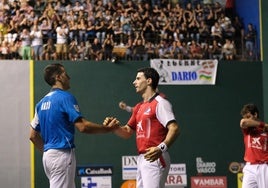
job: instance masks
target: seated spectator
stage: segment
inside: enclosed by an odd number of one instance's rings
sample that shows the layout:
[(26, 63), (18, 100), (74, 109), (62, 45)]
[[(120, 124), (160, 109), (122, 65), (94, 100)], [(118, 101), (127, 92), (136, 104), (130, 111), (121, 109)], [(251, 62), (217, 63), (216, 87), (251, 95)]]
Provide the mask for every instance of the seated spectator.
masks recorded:
[(236, 51), (234, 43), (230, 39), (226, 38), (228, 39), (225, 39), (225, 42), (222, 48), (222, 53), (223, 59), (228, 60), (233, 60), (235, 56)]
[(208, 51), (209, 55), (209, 59), (214, 59), (221, 60), (222, 58), (222, 46), (221, 44), (216, 41), (218, 40), (213, 40), (212, 44), (210, 45), (209, 46)]
[(211, 28), (211, 35), (213, 38), (214, 39), (220, 42), (222, 41), (222, 29), (217, 21), (216, 21), (212, 27)]
[(9, 58), (10, 56), (10, 52), (9, 45), (7, 41), (3, 41), (0, 47), (0, 59), (11, 59)]
[(189, 43), (189, 47), (190, 57), (192, 59), (202, 59), (204, 55), (203, 51), (199, 43), (198, 43), (194, 40), (193, 40)]
[(11, 41), (9, 44), (10, 55), (10, 59), (14, 59), (15, 60), (20, 59), (19, 50), (21, 45), (20, 44), (19, 40), (14, 40), (16, 41)]
[(69, 45), (68, 48), (69, 49), (68, 52), (69, 52), (68, 55), (68, 59), (73, 61), (77, 61), (78, 57), (78, 50), (77, 41), (73, 39), (72, 40)]
[(52, 38), (49, 38), (46, 44), (44, 44), (43, 49), (43, 59), (46, 60), (56, 60), (57, 58), (56, 47), (54, 43)]
[(98, 38), (95, 38), (92, 45), (91, 46), (90, 51), (90, 55), (92, 60), (98, 61), (102, 60), (103, 56), (103, 49), (101, 44)]
[(87, 60), (89, 56), (89, 51), (88, 47), (85, 42), (81, 41), (79, 45), (77, 46), (78, 48), (78, 53), (77, 51), (78, 56), (78, 60)]

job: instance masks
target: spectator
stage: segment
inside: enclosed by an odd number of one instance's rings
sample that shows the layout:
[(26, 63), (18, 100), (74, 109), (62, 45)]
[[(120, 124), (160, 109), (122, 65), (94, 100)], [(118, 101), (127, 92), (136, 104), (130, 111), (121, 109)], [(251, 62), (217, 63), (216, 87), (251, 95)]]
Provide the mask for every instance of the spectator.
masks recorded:
[(43, 49), (43, 59), (46, 60), (57, 60), (56, 46), (55, 45), (52, 38), (49, 38), (46, 44), (44, 44)]
[(199, 43), (198, 43), (194, 40), (192, 40), (190, 44), (189, 42), (189, 46), (190, 58), (193, 59), (202, 59), (204, 55), (204, 53)]
[(43, 17), (43, 15), (40, 19), (39, 17), (39, 21), (41, 21), (42, 22), (39, 27), (42, 32), (43, 38), (43, 43), (46, 44), (49, 38), (52, 38), (52, 25), (50, 19), (47, 17)]
[(103, 49), (101, 44), (98, 38), (95, 38), (92, 45), (91, 44), (90, 56), (91, 54), (91, 59), (97, 61), (98, 61), (102, 60), (103, 56)]
[(56, 47), (57, 58), (60, 60), (67, 60), (68, 46), (68, 38), (69, 30), (66, 23), (60, 23), (60, 24), (56, 29), (57, 36)]
[(19, 50), (20, 48), (20, 44), (19, 40), (17, 40), (9, 42), (10, 55), (10, 59), (17, 60), (15, 59), (20, 59)]
[(219, 42), (223, 41), (222, 40), (222, 29), (217, 21), (216, 21), (212, 27), (211, 28), (211, 34), (212, 38), (218, 41)]
[(0, 59), (11, 59), (9, 58), (10, 54), (10, 51), (9, 46), (7, 41), (3, 41), (0, 47)]
[(127, 42), (125, 46), (126, 50), (125, 56), (125, 60), (133, 60), (133, 47), (134, 49), (133, 43), (133, 39), (130, 37), (129, 37)]
[(78, 50), (77, 41), (73, 39), (72, 40), (69, 45), (68, 48), (68, 59), (73, 61), (77, 61), (79, 56), (78, 55)]
[(137, 35), (133, 43), (133, 51), (134, 55), (133, 56), (133, 60), (141, 60), (143, 61), (148, 60), (148, 56), (145, 48), (145, 40), (143, 36), (143, 33), (139, 34), (141, 35)]
[(91, 43), (93, 43), (95, 36), (96, 38), (96, 34), (95, 25), (91, 22), (93, 21), (89, 21), (86, 29), (86, 40), (90, 42)]
[(111, 35), (107, 35), (106, 39), (104, 41), (103, 46), (104, 60), (106, 60), (110, 61), (113, 57), (113, 51), (114, 45), (113, 36)]
[(244, 37), (245, 41), (246, 53), (247, 58), (252, 59), (253, 59), (255, 52), (256, 54), (255, 49), (257, 33), (255, 29), (254, 28), (252, 23), (250, 23), (247, 25), (247, 29), (245, 35), (245, 39)]
[(20, 36), (21, 44), (21, 52), (22, 58), (23, 60), (27, 60), (32, 59), (31, 54), (31, 37), (28, 29), (24, 28)]
[(208, 49), (209, 59), (214, 59), (221, 60), (222, 58), (222, 46), (221, 44), (217, 42), (218, 41), (214, 39), (214, 41), (213, 39), (211, 46), (210, 44)]
[(32, 42), (31, 44), (33, 52), (32, 51), (32, 56), (34, 60), (42, 60), (43, 58), (43, 39), (42, 32), (39, 28), (37, 22), (34, 26), (33, 24), (32, 32), (31, 30), (30, 35)]
[(225, 41), (225, 43), (222, 48), (222, 54), (224, 59), (227, 60), (234, 60), (235, 56), (235, 53), (236, 51), (234, 43), (230, 39), (226, 38)]

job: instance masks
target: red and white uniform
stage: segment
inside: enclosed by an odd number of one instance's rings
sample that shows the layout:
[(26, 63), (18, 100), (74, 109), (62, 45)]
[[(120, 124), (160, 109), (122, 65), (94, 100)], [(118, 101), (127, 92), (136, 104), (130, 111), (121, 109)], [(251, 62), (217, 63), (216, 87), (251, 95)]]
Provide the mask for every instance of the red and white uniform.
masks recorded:
[(148, 148), (158, 146), (166, 137), (168, 131), (167, 126), (170, 122), (175, 121), (175, 117), (172, 108), (171, 104), (164, 98), (157, 94), (148, 101), (139, 103), (134, 107), (132, 115), (127, 124), (136, 132), (136, 141), (137, 149), (139, 154), (137, 164), (137, 188), (163, 188), (169, 171), (170, 165), (170, 158), (168, 152), (163, 152), (161, 157), (157, 160), (153, 162), (150, 162), (144, 159), (144, 154)]
[(244, 137), (245, 152), (244, 159), (246, 162), (246, 164), (243, 170), (244, 175), (243, 178), (242, 188), (267, 188), (268, 186), (268, 133), (264, 131), (261, 128), (257, 127), (249, 127), (251, 128), (242, 129)]

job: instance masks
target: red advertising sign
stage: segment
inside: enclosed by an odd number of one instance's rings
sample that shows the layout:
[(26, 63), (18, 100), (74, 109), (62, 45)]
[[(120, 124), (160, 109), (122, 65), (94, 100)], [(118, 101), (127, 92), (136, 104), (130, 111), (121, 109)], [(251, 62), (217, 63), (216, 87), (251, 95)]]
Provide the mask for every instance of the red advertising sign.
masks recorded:
[(198, 176), (194, 177), (191, 177), (191, 188), (227, 188), (227, 180), (226, 176)]

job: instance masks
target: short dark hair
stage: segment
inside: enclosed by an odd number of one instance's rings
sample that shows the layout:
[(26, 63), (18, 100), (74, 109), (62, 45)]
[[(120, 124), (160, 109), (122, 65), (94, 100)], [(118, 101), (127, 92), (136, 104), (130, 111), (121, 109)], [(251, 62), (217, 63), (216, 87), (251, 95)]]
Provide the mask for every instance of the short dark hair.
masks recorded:
[(64, 67), (63, 65), (59, 63), (54, 63), (56, 64), (51, 64), (46, 66), (44, 70), (44, 80), (51, 86), (52, 86), (56, 83), (56, 79), (55, 79), (57, 75), (59, 75), (63, 72), (62, 69)]
[(245, 104), (242, 109), (241, 112), (241, 116), (243, 116), (248, 113), (252, 114), (253, 115), (257, 114), (257, 118), (259, 118), (259, 112), (258, 108), (255, 104), (251, 103), (247, 104)]
[(159, 81), (159, 76), (158, 72), (154, 69), (150, 67), (145, 67), (147, 68), (141, 68), (136, 71), (139, 72), (143, 72), (146, 79), (151, 78), (152, 80), (152, 88), (155, 90), (157, 88)]

